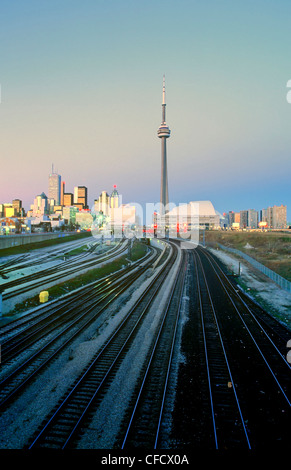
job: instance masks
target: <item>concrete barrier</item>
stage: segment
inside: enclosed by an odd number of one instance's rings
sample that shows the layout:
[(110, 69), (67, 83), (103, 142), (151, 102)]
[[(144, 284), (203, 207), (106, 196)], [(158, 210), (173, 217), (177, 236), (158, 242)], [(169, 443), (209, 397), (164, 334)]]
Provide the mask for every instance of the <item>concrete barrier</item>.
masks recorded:
[[(10, 248), (16, 246), (20, 246), (26, 244), (30, 244), (39, 242), (47, 240), (59, 238), (71, 235), (71, 233), (39, 233), (35, 234), (30, 234), (8, 235), (0, 235), (0, 250), (3, 249)], [(1, 250), (0, 253), (1, 256)]]

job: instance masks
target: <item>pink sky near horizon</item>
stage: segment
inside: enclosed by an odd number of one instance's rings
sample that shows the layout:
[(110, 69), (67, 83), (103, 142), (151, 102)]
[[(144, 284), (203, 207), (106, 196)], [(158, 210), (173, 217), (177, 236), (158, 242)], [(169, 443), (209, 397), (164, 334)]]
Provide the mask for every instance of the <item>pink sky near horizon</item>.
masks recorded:
[(48, 2), (31, 0), (24, 3), (4, 3), (0, 20), (1, 86), (0, 125), (0, 203), (11, 202), (13, 198), (21, 198), (26, 211), (37, 194), (48, 191), (48, 177), (53, 163), (66, 183), (66, 191), (73, 192), (74, 185), (88, 186), (90, 205), (102, 190), (111, 191), (115, 183), (125, 202), (158, 202), (160, 187), (160, 143), (156, 133), (161, 121), (162, 81), (164, 72), (166, 77), (167, 122), (172, 132), (168, 144), (168, 170), (170, 199), (176, 204), (193, 200), (210, 200), (219, 212), (254, 208), (258, 210), (271, 205), (287, 204), (291, 208), (290, 182), (291, 162), (291, 105), (286, 101), (287, 90), (286, 85), (291, 76), (289, 56), (289, 29), (288, 15), (291, 5), (284, 0), (256, 3), (222, 1), (219, 6), (208, 0), (203, 5), (185, 0), (156, 3), (152, 0), (142, 7), (131, 1), (97, 3), (90, 0), (78, 1)]

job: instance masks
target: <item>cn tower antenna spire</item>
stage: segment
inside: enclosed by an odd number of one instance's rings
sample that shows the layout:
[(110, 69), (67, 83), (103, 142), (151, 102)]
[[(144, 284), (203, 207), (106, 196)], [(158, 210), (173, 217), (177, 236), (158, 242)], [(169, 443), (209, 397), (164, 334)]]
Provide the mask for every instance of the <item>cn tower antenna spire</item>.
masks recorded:
[(162, 123), (165, 124), (166, 122), (166, 106), (165, 89), (165, 74), (163, 77), (163, 91), (162, 108)]

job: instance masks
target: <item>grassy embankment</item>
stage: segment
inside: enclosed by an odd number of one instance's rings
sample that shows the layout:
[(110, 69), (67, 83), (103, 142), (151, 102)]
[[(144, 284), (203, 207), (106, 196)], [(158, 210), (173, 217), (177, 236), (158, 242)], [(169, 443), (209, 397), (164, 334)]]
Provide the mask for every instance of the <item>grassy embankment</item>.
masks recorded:
[(219, 243), (228, 247), (235, 248), (249, 255), (281, 276), (290, 281), (291, 281), (291, 233), (277, 232), (254, 232), (216, 231), (205, 231), (205, 241), (210, 244), (215, 248), (218, 242)]
[[(61, 296), (92, 282), (96, 281), (116, 271), (129, 264), (128, 255), (126, 252), (126, 254), (100, 267), (91, 269), (85, 273), (51, 287), (48, 289), (49, 293), (49, 301), (54, 300)], [(16, 304), (11, 314), (19, 313), (39, 305), (39, 295), (36, 295), (18, 304)], [(132, 248), (131, 257), (131, 261), (135, 261), (145, 256), (147, 249), (146, 243), (141, 241), (135, 240)], [(41, 290), (46, 290), (45, 288)]]

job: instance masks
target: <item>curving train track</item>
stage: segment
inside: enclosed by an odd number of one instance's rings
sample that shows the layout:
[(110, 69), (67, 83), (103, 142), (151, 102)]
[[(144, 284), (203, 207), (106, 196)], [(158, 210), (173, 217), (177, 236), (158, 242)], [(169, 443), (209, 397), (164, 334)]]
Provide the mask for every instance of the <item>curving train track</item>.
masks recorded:
[(166, 279), (176, 259), (178, 249), (174, 246), (174, 255), (167, 260), (162, 269), (158, 272), (110, 337), (83, 372), (49, 417), (45, 421), (37, 432), (33, 440), (29, 445), (29, 449), (34, 448), (59, 448), (63, 449), (71, 446), (77, 438), (81, 427), (102, 399), (104, 392), (109, 386), (121, 362), (131, 345), (155, 298), (157, 293)]
[(69, 295), (62, 302), (56, 301), (48, 306), (45, 305), (35, 313), (25, 316), (21, 319), (10, 323), (4, 329), (0, 338), (1, 344), (1, 359), (6, 368), (1, 370), (0, 379), (0, 411), (29, 383), (35, 378), (38, 373), (76, 338), (94, 322), (98, 316), (147, 270), (157, 255), (151, 256), (147, 255), (144, 264), (140, 260), (112, 274)]
[[(77, 255), (72, 259), (66, 260), (55, 266), (49, 268), (45, 268), (31, 274), (28, 274), (23, 277), (0, 283), (0, 287), (3, 292), (3, 300), (7, 300), (21, 294), (46, 285), (50, 282), (54, 282), (67, 276), (75, 274), (79, 271), (97, 266), (113, 257), (115, 255), (119, 255), (125, 253), (128, 249), (127, 245), (124, 241), (120, 241), (117, 245), (112, 248), (105, 254), (100, 254), (95, 258), (84, 259), (95, 250), (95, 244), (84, 254)], [(34, 262), (29, 261), (24, 265), (28, 267), (34, 266)], [(15, 290), (10, 290), (16, 288)]]
[[(8, 414), (11, 404), (18, 402), (28, 384), (33, 388), (34, 381), (41, 381), (43, 371), (84, 332), (94, 325), (105, 321), (102, 315), (110, 308), (118, 312), (123, 294), (132, 300), (127, 312), (113, 322), (111, 329), (79, 373), (71, 378), (57, 402), (52, 402), (49, 411), (27, 436), (25, 449), (42, 449), (111, 448), (127, 450), (136, 449), (256, 449), (278, 446), (285, 448), (289, 445), (288, 428), (290, 421), (290, 365), (286, 359), (286, 345), (291, 332), (240, 291), (218, 260), (204, 248), (180, 249), (179, 242), (171, 240), (166, 260), (153, 272), (152, 267), (157, 255), (145, 257), (144, 262), (133, 264), (69, 296), (55, 305), (44, 307), (35, 315), (24, 319), (2, 337), (2, 356), (5, 369), (0, 375), (0, 413)], [(135, 296), (135, 285), (141, 278), (149, 280)]]

